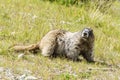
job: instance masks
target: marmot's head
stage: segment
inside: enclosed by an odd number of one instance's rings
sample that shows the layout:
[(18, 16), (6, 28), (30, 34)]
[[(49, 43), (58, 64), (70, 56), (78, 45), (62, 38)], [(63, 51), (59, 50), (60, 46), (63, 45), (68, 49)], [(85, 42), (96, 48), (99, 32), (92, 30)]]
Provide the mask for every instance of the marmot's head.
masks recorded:
[(88, 39), (94, 41), (94, 37), (93, 30), (90, 28), (84, 28), (81, 33), (81, 37), (88, 40)]

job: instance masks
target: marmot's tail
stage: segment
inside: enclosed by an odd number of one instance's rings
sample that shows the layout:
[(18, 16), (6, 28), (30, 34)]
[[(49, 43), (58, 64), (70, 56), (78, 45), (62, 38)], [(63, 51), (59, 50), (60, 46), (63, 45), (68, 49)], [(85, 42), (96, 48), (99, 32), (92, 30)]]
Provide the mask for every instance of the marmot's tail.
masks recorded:
[(39, 44), (32, 44), (27, 46), (21, 45), (16, 45), (12, 47), (15, 51), (31, 51), (35, 53), (38, 49), (39, 51)]

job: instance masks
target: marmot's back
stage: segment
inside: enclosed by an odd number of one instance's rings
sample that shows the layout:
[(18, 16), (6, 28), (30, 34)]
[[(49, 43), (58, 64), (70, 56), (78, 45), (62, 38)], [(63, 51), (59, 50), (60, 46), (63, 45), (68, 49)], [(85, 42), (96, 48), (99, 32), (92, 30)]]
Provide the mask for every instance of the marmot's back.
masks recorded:
[(53, 54), (59, 43), (58, 44), (58, 39), (59, 41), (61, 37), (61, 40), (64, 35), (64, 33), (65, 35), (67, 31), (59, 29), (60, 30), (53, 30), (47, 33), (41, 40), (39, 46), (42, 52), (42, 55), (47, 56), (51, 56)]

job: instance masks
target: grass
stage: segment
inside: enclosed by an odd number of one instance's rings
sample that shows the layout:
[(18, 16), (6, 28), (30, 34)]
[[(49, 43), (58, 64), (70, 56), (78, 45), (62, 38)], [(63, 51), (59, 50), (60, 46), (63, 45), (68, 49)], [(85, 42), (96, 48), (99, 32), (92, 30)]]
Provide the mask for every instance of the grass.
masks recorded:
[[(15, 74), (22, 74), (22, 72), (26, 70), (30, 70), (34, 76), (43, 78), (45, 80), (49, 80), (47, 79), (54, 80), (83, 80), (85, 79), (94, 80), (98, 79), (103, 80), (109, 79), (107, 80), (116, 80), (120, 79), (119, 75), (120, 71), (118, 67), (115, 66), (120, 66), (120, 34), (120, 13), (120, 2), (115, 2), (111, 7), (106, 13), (101, 12), (98, 8), (91, 3), (88, 7), (84, 6), (75, 6), (75, 5), (67, 7), (63, 5), (58, 4), (54, 2), (52, 3), (47, 1), (37, 0), (1, 0), (0, 3), (0, 62), (1, 60), (0, 66), (12, 68), (13, 69)], [(29, 45), (27, 44), (37, 43), (46, 33), (52, 29), (57, 29), (59, 28), (71, 31), (72, 32), (78, 31), (82, 29), (87, 26), (89, 26), (94, 29), (95, 39), (95, 59), (103, 61), (110, 64), (112, 66), (107, 66), (104, 64), (90, 64), (83, 60), (81, 63), (69, 61), (65, 59), (56, 58), (51, 60), (51, 59), (44, 57), (40, 54), (40, 52), (36, 55), (30, 54), (32, 55), (26, 55), (22, 58), (20, 59), (17, 58), (18, 54), (16, 52), (7, 50), (9, 47), (15, 44), (22, 44)], [(88, 70), (89, 67), (98, 68), (107, 68), (112, 67), (116, 69), (115, 71), (92, 70)]]

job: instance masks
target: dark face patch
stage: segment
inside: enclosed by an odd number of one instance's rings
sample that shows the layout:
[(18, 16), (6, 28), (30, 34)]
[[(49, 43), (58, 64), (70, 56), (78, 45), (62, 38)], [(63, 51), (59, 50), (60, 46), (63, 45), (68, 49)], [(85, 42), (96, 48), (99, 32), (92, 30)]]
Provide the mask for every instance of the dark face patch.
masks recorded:
[(86, 28), (82, 30), (82, 32), (81, 36), (84, 38), (88, 38), (93, 36), (93, 30), (89, 28)]

